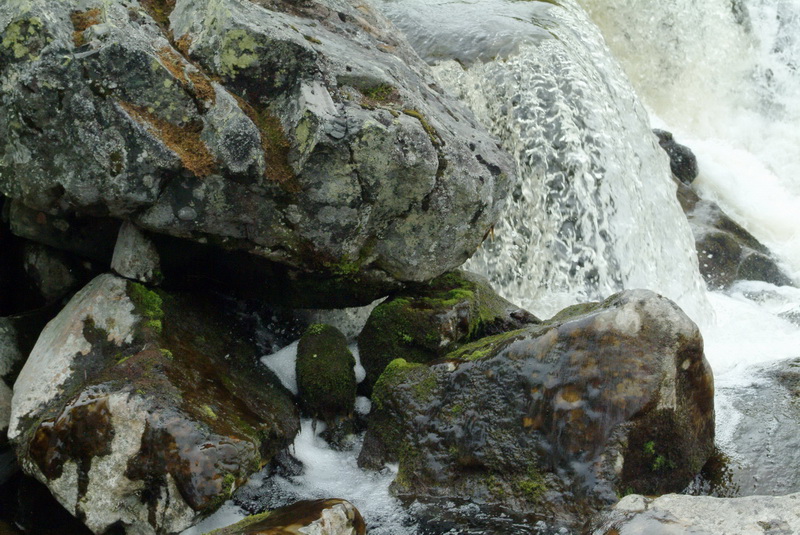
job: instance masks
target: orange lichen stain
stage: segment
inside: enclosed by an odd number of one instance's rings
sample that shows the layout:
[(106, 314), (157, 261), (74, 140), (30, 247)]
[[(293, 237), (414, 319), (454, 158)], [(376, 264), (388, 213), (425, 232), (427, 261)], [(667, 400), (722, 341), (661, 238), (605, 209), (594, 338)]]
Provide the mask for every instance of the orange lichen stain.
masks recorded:
[(204, 177), (209, 175), (216, 169), (217, 163), (206, 145), (200, 138), (203, 127), (201, 122), (192, 122), (184, 126), (175, 125), (162, 119), (143, 107), (124, 102), (119, 102), (120, 106), (137, 122), (144, 126), (170, 149), (177, 154), (186, 169), (190, 171), (198, 177)]
[(280, 184), (283, 189), (289, 193), (298, 193), (301, 189), (295, 174), (288, 161), (288, 157), (291, 146), (279, 119), (265, 108), (258, 109), (250, 104), (240, 97), (234, 95), (241, 109), (259, 129), (265, 162), (265, 176), (269, 179)]
[(182, 36), (175, 41), (175, 47), (180, 51), (183, 56), (188, 57), (190, 48), (192, 43), (192, 37), (187, 33)]
[(162, 64), (178, 81), (183, 88), (195, 98), (203, 101), (209, 104), (213, 104), (216, 99), (216, 93), (208, 77), (203, 74), (197, 67), (190, 63), (185, 62), (183, 58), (168, 46), (165, 46), (158, 50), (158, 55)]
[(562, 389), (560, 393), (560, 397), (567, 403), (573, 403), (577, 402), (581, 400), (581, 392), (574, 386), (570, 385)]
[(170, 15), (175, 8), (176, 0), (140, 0), (140, 4), (151, 17), (163, 28), (168, 29), (170, 25), (169, 18)]
[(76, 47), (79, 47), (85, 44), (83, 33), (85, 30), (92, 26), (100, 23), (102, 11), (98, 8), (94, 8), (83, 12), (78, 11), (71, 13), (70, 18), (75, 31), (73, 33), (73, 41)]

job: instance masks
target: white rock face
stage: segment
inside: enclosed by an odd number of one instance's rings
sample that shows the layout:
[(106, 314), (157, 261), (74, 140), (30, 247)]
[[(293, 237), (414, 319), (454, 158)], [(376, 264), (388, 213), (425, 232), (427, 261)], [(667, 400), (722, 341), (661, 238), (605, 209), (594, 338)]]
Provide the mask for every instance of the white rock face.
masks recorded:
[(717, 535), (722, 534), (753, 535), (786, 535), (800, 533), (800, 493), (783, 496), (752, 496), (737, 498), (720, 498), (669, 494), (654, 499), (636, 495), (629, 495), (622, 499), (613, 510), (605, 515), (600, 526), (593, 531), (593, 535), (606, 535), (610, 533), (621, 535), (637, 535), (641, 534), (656, 535)]
[(160, 261), (159, 256), (152, 242), (139, 231), (136, 226), (129, 222), (124, 222), (120, 229), (111, 264), (112, 269), (120, 275), (127, 278), (138, 280), (142, 282), (151, 282), (155, 280), (160, 269)]
[(20, 422), (22, 418), (36, 414), (37, 410), (58, 394), (61, 388), (73, 372), (73, 362), (89, 353), (91, 345), (84, 335), (84, 329), (88, 320), (92, 320), (95, 326), (108, 332), (108, 340), (120, 344), (124, 341), (130, 341), (136, 319), (133, 314), (134, 306), (126, 294), (126, 281), (112, 275), (100, 275), (74, 296), (68, 304), (45, 328), (33, 349), (14, 386), (8, 435), (13, 441), (21, 433)]

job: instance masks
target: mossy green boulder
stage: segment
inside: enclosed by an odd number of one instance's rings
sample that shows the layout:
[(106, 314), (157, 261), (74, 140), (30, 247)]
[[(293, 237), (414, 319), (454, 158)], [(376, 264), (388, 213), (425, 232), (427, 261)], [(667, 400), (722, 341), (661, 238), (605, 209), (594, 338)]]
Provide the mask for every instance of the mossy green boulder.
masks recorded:
[(404, 498), (430, 501), (462, 498), (474, 503), (504, 506), (519, 513), (541, 515), (579, 531), (581, 521), (617, 500), (625, 491), (652, 494), (680, 491), (697, 475), (714, 449), (713, 375), (703, 354), (703, 340), (696, 325), (672, 302), (645, 289), (619, 293), (599, 304), (569, 309), (553, 320), (476, 340), (427, 365), (394, 359), (377, 380), (372, 394), (373, 406), (359, 462), (361, 467), (379, 469), (387, 463), (399, 463), (399, 469), (391, 490)]
[(366, 384), (370, 389), (388, 364), (395, 359), (401, 358), (411, 363), (426, 363), (446, 355), (461, 345), (485, 336), (516, 329), (528, 324), (540, 322), (537, 318), (498, 295), (483, 277), (457, 269), (440, 276), (427, 283), (414, 286), (378, 305), (371, 314), (358, 338), (358, 344), (361, 361), (366, 371)]
[(307, 415), (331, 425), (337, 419), (351, 414), (356, 396), (355, 358), (348, 348), (346, 337), (333, 326), (322, 324), (311, 324), (298, 342), (296, 366), (297, 381), (301, 408)]

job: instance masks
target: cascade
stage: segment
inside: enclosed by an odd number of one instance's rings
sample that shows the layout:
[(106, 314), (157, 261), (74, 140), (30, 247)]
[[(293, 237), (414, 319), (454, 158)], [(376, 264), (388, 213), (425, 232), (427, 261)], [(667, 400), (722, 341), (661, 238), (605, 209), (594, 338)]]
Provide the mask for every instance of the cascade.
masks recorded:
[[(615, 60), (611, 57), (599, 33), (580, 7), (569, 1), (555, 5), (533, 2), (538, 8), (521, 23), (518, 2), (425, 2), (424, 8), (416, 3), (387, 1), (385, 9), (423, 57), (435, 62), (438, 81), (463, 100), (515, 158), (519, 175), (504, 218), (466, 268), (486, 274), (506, 297), (545, 317), (574, 302), (601, 299), (624, 288), (644, 287), (656, 290), (678, 302), (695, 320), (708, 315), (691, 232), (677, 203), (667, 161), (650, 131), (647, 115)], [(488, 24), (482, 12), (503, 13), (507, 9), (520, 34), (511, 53), (504, 25)], [(455, 61), (444, 61), (442, 43), (453, 39), (462, 47)], [(491, 51), (493, 60), (486, 60), (482, 50)]]

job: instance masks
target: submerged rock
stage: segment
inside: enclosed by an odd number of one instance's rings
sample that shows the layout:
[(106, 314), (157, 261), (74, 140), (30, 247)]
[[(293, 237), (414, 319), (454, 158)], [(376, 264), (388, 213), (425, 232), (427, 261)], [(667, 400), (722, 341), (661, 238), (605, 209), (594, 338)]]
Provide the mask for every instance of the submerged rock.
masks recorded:
[(110, 275), (101, 275), (80, 291), (42, 333), (15, 384), (9, 437), (15, 444), (23, 470), (45, 484), (62, 505), (97, 534), (114, 526), (131, 527), (137, 534), (181, 531), (202, 514), (213, 512), (237, 486), (292, 441), (299, 428), (298, 414), (290, 395), (268, 371), (256, 363), (258, 354), (249, 337), (214, 301), (156, 293), (142, 285)]
[(337, 499), (303, 501), (283, 508), (249, 517), (231, 526), (211, 531), (205, 535), (293, 535), (366, 535), (366, 525), (359, 511), (348, 501)]
[[(286, 267), (282, 284), (317, 290), (308, 295), (309, 302), (333, 297), (368, 302), (403, 282), (427, 280), (462, 263), (475, 250), (500, 213), (513, 170), (511, 161), (466, 109), (436, 86), (430, 71), (386, 20), (366, 4), (345, 0), (323, 0), (312, 3), (278, 0), (107, 1), (95, 7), (80, 0), (5, 2), (0, 11), (0, 81), (4, 88), (0, 111), (0, 129), (7, 137), (0, 150), (0, 191), (40, 219), (82, 217), (83, 221), (129, 220), (145, 230), (243, 252)], [(41, 232), (30, 221), (17, 223), (14, 231), (29, 236)]]
[(669, 157), (670, 161), (670, 167), (673, 175), (684, 184), (689, 185), (697, 178), (699, 171), (696, 157), (689, 147), (677, 143), (674, 139), (672, 133), (654, 128), (653, 132), (658, 138), (659, 144)]
[(612, 511), (604, 515), (598, 526), (592, 531), (593, 535), (638, 535), (644, 533), (651, 535), (717, 535), (721, 533), (730, 533), (760, 535), (788, 535), (800, 532), (800, 493), (783, 496), (759, 496), (735, 498), (719, 498), (703, 496), (671, 495), (655, 498), (638, 495), (630, 495), (623, 498)]
[(411, 497), (463, 497), (475, 502), (502, 504), (518, 512), (533, 512), (579, 526), (587, 512), (615, 502), (619, 493), (635, 491), (653, 494), (681, 490), (698, 473), (712, 452), (714, 437), (713, 377), (703, 354), (703, 341), (695, 324), (672, 302), (645, 289), (616, 294), (592, 310), (559, 320), (485, 338), (450, 353), (446, 360), (426, 365), (394, 360), (375, 384), (370, 424), (358, 463), (375, 469), (388, 462), (399, 462), (399, 471), (392, 488), (397, 495)]
[(425, 363), (443, 357), (461, 345), (481, 337), (511, 330), (539, 321), (533, 315), (500, 297), (483, 277), (459, 270), (445, 274), (425, 284), (416, 286), (394, 296), (377, 306), (372, 312), (358, 338), (360, 359), (366, 371), (365, 385), (371, 388), (388, 364), (395, 359), (402, 358), (410, 362)]
[(700, 271), (709, 286), (716, 289), (726, 288), (738, 280), (751, 280), (768, 282), (777, 286), (794, 285), (792, 281), (772, 257), (768, 249), (747, 231), (724, 213), (716, 203), (702, 199), (689, 187), (683, 184), (678, 184), (678, 199), (690, 223), (695, 239)]
[(313, 418), (320, 419), (329, 425), (333, 425), (335, 421), (352, 414), (356, 395), (355, 359), (348, 348), (346, 339), (342, 333), (333, 326), (321, 324), (311, 324), (300, 339), (297, 349), (296, 372), (300, 405), (304, 412)]

